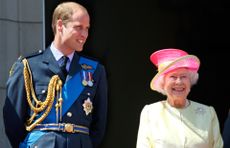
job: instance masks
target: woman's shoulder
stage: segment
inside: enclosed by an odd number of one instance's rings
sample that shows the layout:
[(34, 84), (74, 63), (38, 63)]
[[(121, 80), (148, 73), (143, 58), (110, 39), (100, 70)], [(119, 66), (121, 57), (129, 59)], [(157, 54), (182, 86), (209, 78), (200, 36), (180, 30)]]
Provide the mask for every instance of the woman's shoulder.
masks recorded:
[(161, 106), (167, 101), (164, 100), (162, 101), (160, 101), (152, 103), (146, 105), (144, 106), (150, 107), (154, 107)]
[(201, 103), (193, 101), (190, 101), (191, 103), (192, 108), (197, 112), (210, 113), (212, 114), (215, 113), (215, 110), (213, 106), (208, 105)]
[(163, 108), (166, 101), (164, 100), (165, 101), (160, 101), (145, 105), (143, 109), (144, 110), (154, 112), (156, 112), (162, 109)]
[(190, 100), (191, 105), (199, 107), (207, 108), (207, 109), (211, 107), (212, 109), (213, 107), (212, 106), (204, 104), (199, 102), (193, 101)]

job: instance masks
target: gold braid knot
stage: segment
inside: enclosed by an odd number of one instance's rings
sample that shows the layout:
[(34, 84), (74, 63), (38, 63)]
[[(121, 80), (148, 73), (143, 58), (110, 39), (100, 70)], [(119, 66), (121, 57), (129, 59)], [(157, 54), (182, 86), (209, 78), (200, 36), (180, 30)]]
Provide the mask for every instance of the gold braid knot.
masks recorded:
[[(29, 131), (33, 130), (36, 126), (38, 124), (42, 122), (48, 115), (52, 108), (55, 96), (59, 94), (59, 99), (57, 100), (61, 100), (61, 101), (57, 101), (57, 104), (59, 105), (54, 105), (61, 109), (62, 105), (62, 96), (61, 98), (62, 86), (62, 82), (58, 75), (54, 75), (51, 79), (48, 86), (48, 90), (46, 99), (43, 102), (38, 99), (35, 94), (34, 88), (33, 87), (32, 74), (27, 60), (25, 59), (22, 60), (24, 67), (23, 71), (25, 86), (27, 98), (27, 101), (30, 107), (33, 112), (33, 115), (27, 120), (26, 125), (26, 130)], [(43, 110), (44, 112), (39, 118), (34, 121), (34, 119), (38, 113), (42, 112)], [(33, 104), (31, 100), (31, 95), (33, 99), (35, 106)]]

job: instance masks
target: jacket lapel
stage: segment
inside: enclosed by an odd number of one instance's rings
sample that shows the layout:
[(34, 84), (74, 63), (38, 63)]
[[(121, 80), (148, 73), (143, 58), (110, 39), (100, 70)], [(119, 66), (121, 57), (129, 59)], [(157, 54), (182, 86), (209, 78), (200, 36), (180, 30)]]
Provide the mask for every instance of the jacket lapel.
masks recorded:
[(47, 48), (44, 52), (42, 62), (43, 60), (43, 63), (47, 65), (49, 70), (53, 72), (55, 74), (59, 75), (61, 78), (62, 79), (64, 80), (64, 75), (61, 70), (59, 66), (57, 61), (55, 59), (50, 49), (51, 48)]
[(74, 56), (70, 65), (70, 67), (68, 75), (66, 79), (66, 81), (67, 81), (73, 77), (77, 72), (80, 72), (81, 66), (79, 63), (79, 56), (75, 51)]

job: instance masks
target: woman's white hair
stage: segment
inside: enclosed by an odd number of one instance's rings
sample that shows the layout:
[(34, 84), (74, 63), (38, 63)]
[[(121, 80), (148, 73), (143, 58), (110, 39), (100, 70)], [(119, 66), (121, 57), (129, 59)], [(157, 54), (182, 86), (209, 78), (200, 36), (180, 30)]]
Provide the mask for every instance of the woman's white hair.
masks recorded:
[[(165, 79), (165, 74), (164, 74), (158, 78), (158, 84), (159, 82), (158, 88), (157, 86), (155, 90), (163, 94), (164, 95), (166, 95), (166, 93), (163, 87), (164, 87), (165, 80), (164, 77)], [(190, 88), (197, 83), (199, 76), (198, 72), (193, 71), (189, 70), (189, 72), (188, 72), (191, 84)]]

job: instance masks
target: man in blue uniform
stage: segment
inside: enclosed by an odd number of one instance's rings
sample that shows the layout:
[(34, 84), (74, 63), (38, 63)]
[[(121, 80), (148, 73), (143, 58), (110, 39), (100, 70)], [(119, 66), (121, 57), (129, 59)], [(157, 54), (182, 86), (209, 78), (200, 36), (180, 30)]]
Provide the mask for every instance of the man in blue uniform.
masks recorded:
[(6, 99), (3, 110), (5, 130), (11, 144), (15, 148), (33, 147), (52, 148), (95, 148), (99, 146), (103, 138), (106, 126), (107, 106), (107, 81), (104, 66), (92, 59), (79, 54), (82, 50), (88, 36), (88, 32), (90, 25), (90, 18), (86, 9), (77, 3), (73, 2), (65, 2), (58, 5), (54, 11), (53, 15), (52, 26), (54, 34), (54, 39), (50, 46), (45, 50), (30, 56), (20, 58), (12, 67), (9, 78), (7, 82), (7, 86)]

